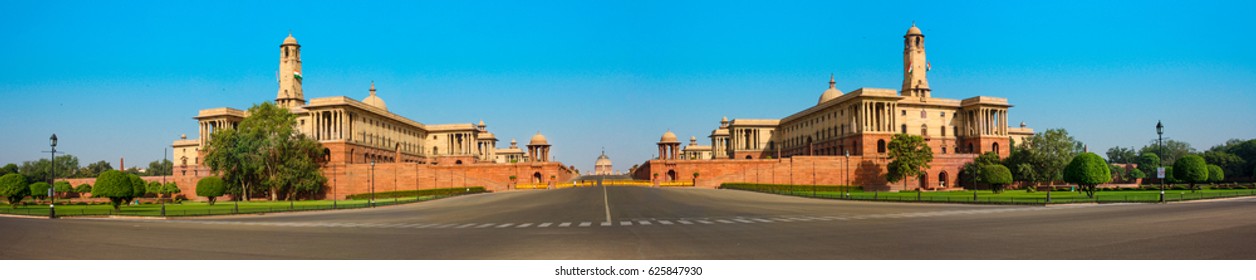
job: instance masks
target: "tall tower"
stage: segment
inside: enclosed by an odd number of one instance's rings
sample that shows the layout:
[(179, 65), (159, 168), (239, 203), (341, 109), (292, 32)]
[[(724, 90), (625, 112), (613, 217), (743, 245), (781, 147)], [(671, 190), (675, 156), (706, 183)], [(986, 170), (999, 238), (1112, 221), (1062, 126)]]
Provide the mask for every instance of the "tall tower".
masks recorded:
[(281, 50), (278, 77), (279, 88), (275, 102), (280, 107), (289, 109), (303, 106), (307, 103), (303, 96), (301, 71), (300, 46), (295, 38), (290, 34), (284, 40), (280, 47)]
[(904, 76), (901, 94), (903, 96), (918, 97), (922, 99), (930, 97), (930, 90), (926, 76), (926, 74), (929, 69), (929, 65), (926, 59), (924, 36), (913, 21), (912, 27), (910, 27), (905, 36), (904, 47)]

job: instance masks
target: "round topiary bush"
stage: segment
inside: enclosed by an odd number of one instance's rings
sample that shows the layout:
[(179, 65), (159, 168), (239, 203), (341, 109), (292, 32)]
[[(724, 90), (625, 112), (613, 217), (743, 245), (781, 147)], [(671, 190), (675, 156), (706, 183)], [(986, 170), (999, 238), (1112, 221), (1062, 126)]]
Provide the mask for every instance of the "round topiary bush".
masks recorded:
[(10, 173), (0, 177), (0, 196), (6, 197), (10, 205), (15, 208), (18, 202), (20, 202), (23, 198), (29, 194), (30, 190), (26, 183), (26, 179), (23, 175), (16, 173)]
[(1106, 183), (1111, 181), (1112, 177), (1108, 165), (1104, 159), (1096, 154), (1087, 152), (1078, 155), (1074, 157), (1064, 170), (1064, 180), (1067, 182), (1077, 184), (1087, 193), (1088, 197), (1093, 198), (1095, 190), (1097, 185)]
[(1206, 163), (1203, 158), (1197, 155), (1188, 155), (1175, 161), (1173, 166), (1174, 176), (1175, 179), (1180, 180), (1189, 184), (1189, 188), (1193, 191), (1197, 189), (1195, 184), (1209, 181), (1209, 171)]
[(208, 203), (212, 206), (215, 202), (217, 197), (223, 195), (226, 190), (226, 184), (221, 178), (214, 176), (208, 176), (198, 181), (196, 191), (196, 195), (208, 198)]
[(1012, 177), (1009, 169), (1001, 164), (989, 164), (981, 166), (981, 171), (979, 175), (979, 181), (983, 183), (991, 185), (995, 193), (1001, 193), (1005, 185), (1012, 183)]
[(126, 200), (133, 196), (134, 191), (130, 177), (126, 174), (116, 170), (108, 170), (98, 175), (95, 186), (91, 189), (93, 197), (103, 197), (108, 198), (115, 210)]
[(44, 199), (48, 197), (48, 192), (52, 187), (46, 182), (37, 182), (29, 185), (30, 191), (30, 196), (35, 198)]

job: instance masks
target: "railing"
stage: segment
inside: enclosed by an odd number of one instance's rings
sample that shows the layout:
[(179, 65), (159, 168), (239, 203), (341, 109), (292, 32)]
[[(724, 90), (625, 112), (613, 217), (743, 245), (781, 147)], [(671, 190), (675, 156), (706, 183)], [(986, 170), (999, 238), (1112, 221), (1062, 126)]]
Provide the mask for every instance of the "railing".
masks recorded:
[[(127, 206), (123, 206), (116, 210), (109, 204), (71, 205), (56, 205), (57, 216), (148, 216), (152, 217), (173, 216), (197, 216), (243, 214), (253, 214), (344, 209), (351, 209), (404, 204), (426, 201), (456, 196), (462, 194), (443, 194), (414, 197), (400, 198), (388, 198), (376, 199), (373, 203), (368, 200), (334, 200), (274, 202), (248, 202), (220, 201), (211, 206), (203, 203), (185, 204), (147, 204)], [(43, 216), (49, 216), (49, 207), (45, 205), (30, 205), (14, 208), (9, 205), (0, 205), (0, 214)]]

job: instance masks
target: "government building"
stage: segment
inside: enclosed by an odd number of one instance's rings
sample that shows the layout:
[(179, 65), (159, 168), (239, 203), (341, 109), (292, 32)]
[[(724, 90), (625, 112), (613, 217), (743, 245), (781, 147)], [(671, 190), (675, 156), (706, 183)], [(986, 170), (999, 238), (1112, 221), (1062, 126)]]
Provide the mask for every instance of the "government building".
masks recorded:
[[(859, 88), (847, 93), (838, 89), (836, 78), (832, 77), (814, 105), (780, 119), (722, 119), (709, 136), (711, 146), (698, 145), (692, 136), (689, 145), (680, 152), (680, 143), (671, 131), (665, 132), (658, 143), (659, 156), (634, 171), (634, 178), (664, 181), (692, 180), (696, 185), (712, 187), (724, 182), (749, 182), (791, 184), (855, 185), (884, 190), (919, 189), (943, 189), (955, 187), (960, 168), (980, 153), (993, 152), (1002, 157), (1008, 156), (1012, 146), (1034, 133), (1022, 123), (1016, 127), (1009, 126), (1008, 113), (1012, 105), (1005, 98), (981, 96), (958, 99), (935, 97), (926, 78), (931, 66), (926, 59), (925, 36), (914, 23), (903, 37), (903, 81), (899, 90), (878, 88)], [(895, 134), (922, 135), (936, 156), (926, 175), (890, 186), (884, 179), (888, 143)]]
[[(557, 181), (566, 181), (575, 175), (574, 169), (551, 161), (550, 145), (546, 137), (539, 132), (531, 137), (525, 151), (512, 139), (508, 148), (497, 148), (499, 139), (488, 130), (485, 122), (456, 124), (425, 124), (391, 112), (372, 81), (365, 97), (360, 100), (345, 96), (335, 96), (306, 99), (303, 89), (301, 46), (290, 33), (279, 46), (278, 87), (274, 103), (296, 115), (298, 131), (319, 142), (324, 149), (326, 162), (323, 172), (328, 178), (327, 195), (341, 197), (367, 191), (365, 183), (379, 178), (375, 188), (406, 190), (443, 187), (482, 186), (489, 190), (502, 189), (519, 184), (551, 184)], [(190, 139), (185, 135), (171, 143), (174, 151), (175, 178), (185, 195), (194, 196), (195, 181), (210, 174), (210, 170), (202, 164), (203, 150), (215, 131), (234, 128), (248, 115), (246, 110), (222, 107), (201, 110), (194, 118), (198, 122), (197, 137)], [(362, 177), (374, 171), (377, 178)]]

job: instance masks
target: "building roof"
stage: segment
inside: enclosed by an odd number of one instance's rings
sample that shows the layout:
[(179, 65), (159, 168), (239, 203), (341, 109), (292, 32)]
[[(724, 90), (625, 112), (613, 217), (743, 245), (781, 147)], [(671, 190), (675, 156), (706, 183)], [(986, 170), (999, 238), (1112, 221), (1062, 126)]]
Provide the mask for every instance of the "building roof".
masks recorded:
[(659, 141), (659, 143), (679, 143), (679, 141), (677, 137), (674, 133), (669, 130), (668, 129), (661, 137)]
[(369, 91), (370, 93), (369, 97), (364, 98), (362, 102), (372, 106), (378, 108), (382, 109), (386, 111), (387, 109), (385, 102), (380, 98), (376, 94), (376, 89), (372, 80), (371, 86)]
[(610, 166), (612, 165), (611, 161), (607, 155), (603, 152), (597, 159), (595, 162), (595, 166)]
[(549, 144), (546, 137), (538, 131), (530, 140), (529, 146), (534, 146), (549, 145)]
[(289, 33), (289, 35), (284, 39), (283, 44), (284, 45), (296, 45), (298, 44), (296, 39), (293, 37), (291, 33)]
[(832, 74), (829, 84), (829, 88), (824, 91), (818, 101), (817, 105), (825, 102), (831, 100), (835, 99), (844, 94), (835, 87), (835, 78)]
[(922, 35), (922, 33), (920, 29), (916, 26), (914, 22), (913, 22), (912, 26), (909, 29), (906, 34), (909, 35)]

